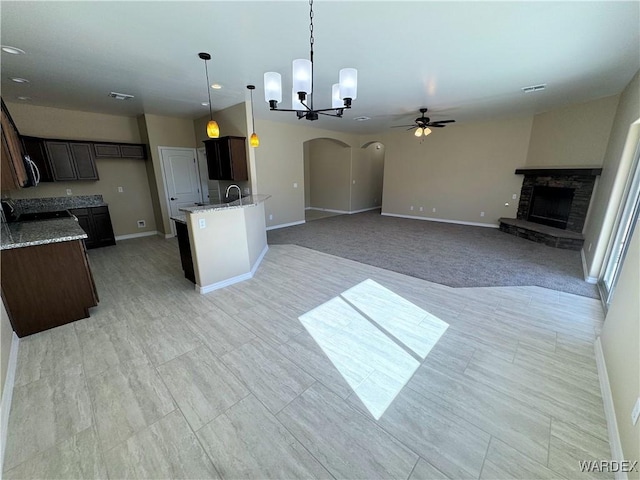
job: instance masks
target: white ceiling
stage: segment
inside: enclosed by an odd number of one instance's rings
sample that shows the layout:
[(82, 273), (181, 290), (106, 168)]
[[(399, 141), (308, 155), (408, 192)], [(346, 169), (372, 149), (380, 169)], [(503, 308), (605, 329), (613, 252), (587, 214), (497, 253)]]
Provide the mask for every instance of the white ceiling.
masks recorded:
[[(526, 2), (338, 1), (318, 0), (314, 2), (315, 107), (330, 106), (330, 91), (341, 67), (358, 68), (358, 97), (342, 119), (321, 118), (314, 126), (357, 133), (373, 133), (414, 120), (420, 107), (429, 107), (432, 121), (452, 118), (459, 122), (537, 113), (561, 106), (619, 93), (640, 67), (640, 1)], [(210, 80), (224, 85), (222, 90), (211, 90), (214, 111), (244, 101), (249, 83), (257, 85), (254, 95), (256, 117), (298, 123), (293, 113), (270, 112), (263, 98), (262, 73), (273, 70), (282, 73), (284, 92), (291, 88), (291, 59), (309, 57), (309, 5), (307, 1), (74, 1), (1, 1), (1, 43), (26, 50), (26, 55), (2, 54), (2, 97), (13, 103), (18, 96), (28, 96), (30, 104), (130, 116), (146, 113), (189, 118), (200, 118), (208, 113), (204, 64), (196, 55), (203, 50), (213, 55), (209, 65)], [(524, 94), (520, 88), (546, 82), (546, 91)], [(107, 97), (111, 91), (135, 95), (133, 100), (119, 101)], [(27, 78), (30, 84), (16, 84), (9, 79), (15, 76)], [(373, 117), (369, 122), (356, 122), (358, 116)], [(285, 94), (282, 108), (289, 108), (290, 100)]]

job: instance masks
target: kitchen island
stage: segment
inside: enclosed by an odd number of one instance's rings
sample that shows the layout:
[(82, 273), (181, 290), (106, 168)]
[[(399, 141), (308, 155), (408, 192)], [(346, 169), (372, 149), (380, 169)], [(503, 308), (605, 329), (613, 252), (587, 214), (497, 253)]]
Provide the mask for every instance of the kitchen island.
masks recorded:
[(89, 317), (89, 308), (97, 305), (98, 297), (83, 242), (87, 236), (74, 217), (27, 222), (3, 223), (0, 255), (2, 264), (1, 275), (2, 298), (14, 330), (19, 338), (83, 318)]
[[(267, 195), (251, 195), (227, 204), (206, 205), (181, 208), (184, 215), (171, 217), (177, 223), (186, 224), (196, 290), (201, 293), (207, 293), (232, 284), (249, 279), (253, 276), (268, 248), (267, 244), (264, 203), (271, 196)], [(181, 256), (184, 262), (183, 248), (181, 244)]]

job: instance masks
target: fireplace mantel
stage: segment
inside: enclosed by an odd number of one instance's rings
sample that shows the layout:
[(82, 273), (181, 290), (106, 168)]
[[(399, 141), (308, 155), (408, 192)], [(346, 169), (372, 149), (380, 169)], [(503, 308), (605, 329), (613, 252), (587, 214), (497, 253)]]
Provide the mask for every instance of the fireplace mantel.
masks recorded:
[(575, 175), (596, 176), (600, 176), (603, 168), (595, 167), (581, 167), (565, 168), (543, 167), (523, 167), (515, 170), (515, 174), (546, 176), (562, 175), (563, 176)]

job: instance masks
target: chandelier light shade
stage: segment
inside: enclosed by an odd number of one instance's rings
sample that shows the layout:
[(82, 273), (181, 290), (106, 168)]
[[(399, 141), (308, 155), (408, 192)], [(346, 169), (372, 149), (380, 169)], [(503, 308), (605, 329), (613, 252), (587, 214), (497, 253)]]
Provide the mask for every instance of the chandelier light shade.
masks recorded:
[(339, 83), (332, 86), (331, 97), (331, 108), (314, 108), (313, 92), (314, 86), (314, 49), (313, 0), (309, 0), (310, 10), (310, 59), (293, 59), (292, 70), (292, 109), (278, 108), (278, 103), (282, 102), (282, 79), (280, 74), (276, 72), (268, 72), (264, 74), (264, 82), (265, 100), (273, 111), (282, 111), (295, 112), (298, 119), (317, 120), (322, 115), (337, 117), (342, 117), (345, 109), (350, 109), (352, 102), (357, 96), (357, 70), (353, 68), (345, 68), (339, 71)]
[(247, 89), (249, 89), (251, 96), (251, 105), (252, 127), (252, 132), (249, 142), (250, 146), (255, 148), (259, 146), (260, 142), (258, 135), (255, 132), (255, 124), (254, 115), (253, 108), (254, 110), (253, 101), (253, 91), (256, 87), (253, 85), (247, 85)]
[(207, 61), (211, 59), (211, 54), (204, 52), (198, 54), (200, 59), (204, 60), (207, 85), (208, 101), (209, 108), (210, 112), (210, 119), (207, 125), (207, 136), (210, 138), (219, 138), (220, 134), (219, 127), (216, 121), (213, 120), (212, 111), (211, 99), (210, 92), (210, 86), (208, 72)]

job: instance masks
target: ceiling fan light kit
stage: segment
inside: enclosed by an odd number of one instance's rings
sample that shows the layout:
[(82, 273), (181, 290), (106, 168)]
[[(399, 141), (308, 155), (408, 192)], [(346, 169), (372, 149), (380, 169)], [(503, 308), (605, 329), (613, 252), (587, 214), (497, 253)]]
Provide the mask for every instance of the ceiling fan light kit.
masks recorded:
[(454, 123), (456, 120), (449, 120), (433, 121), (432, 123), (431, 118), (424, 116), (428, 109), (426, 108), (420, 108), (421, 117), (416, 118), (414, 124), (410, 125), (402, 125), (394, 126), (391, 128), (406, 127), (410, 127), (406, 130), (411, 130), (415, 129), (414, 134), (417, 137), (427, 136), (432, 132), (431, 128), (443, 128), (449, 123)]
[(278, 108), (278, 103), (282, 102), (282, 76), (276, 72), (265, 72), (264, 77), (265, 100), (272, 111), (282, 111), (295, 112), (298, 119), (317, 120), (322, 115), (342, 117), (345, 109), (350, 109), (353, 100), (357, 99), (357, 70), (353, 68), (344, 68), (339, 71), (339, 83), (332, 85), (332, 108), (315, 109), (313, 99), (314, 68), (313, 59), (314, 54), (313, 47), (314, 43), (313, 28), (313, 0), (310, 0), (310, 59), (293, 59), (292, 72), (293, 87), (292, 92), (292, 109), (286, 109)]

